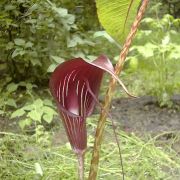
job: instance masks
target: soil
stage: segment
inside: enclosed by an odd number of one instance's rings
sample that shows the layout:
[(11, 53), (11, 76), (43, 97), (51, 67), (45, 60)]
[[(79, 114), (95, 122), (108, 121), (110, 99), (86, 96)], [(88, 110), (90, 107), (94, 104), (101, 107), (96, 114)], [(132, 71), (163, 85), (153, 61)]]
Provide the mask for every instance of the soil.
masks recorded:
[(128, 132), (133, 132), (141, 136), (150, 134), (152, 137), (164, 132), (170, 132), (168, 133), (163, 133), (165, 134), (158, 139), (160, 140), (162, 147), (166, 144), (172, 144), (172, 148), (180, 155), (180, 141), (179, 137), (176, 141), (170, 142), (177, 136), (179, 136), (180, 132), (180, 95), (175, 95), (172, 97), (173, 107), (174, 108), (168, 108), (166, 107), (160, 108), (156, 99), (152, 97), (148, 96), (141, 97), (136, 99), (123, 98), (119, 99), (113, 101), (112, 106), (111, 114), (115, 122), (124, 130)]
[(113, 118), (116, 122), (119, 122), (121, 127), (127, 131), (140, 132), (142, 133), (147, 132), (155, 134), (165, 131), (179, 131), (180, 129), (180, 95), (175, 95), (172, 97), (173, 105), (174, 103), (174, 108), (169, 108), (165, 107), (161, 108), (159, 107), (156, 99), (152, 97), (148, 96), (141, 97), (136, 99), (122, 98), (114, 101), (113, 100), (111, 113)]

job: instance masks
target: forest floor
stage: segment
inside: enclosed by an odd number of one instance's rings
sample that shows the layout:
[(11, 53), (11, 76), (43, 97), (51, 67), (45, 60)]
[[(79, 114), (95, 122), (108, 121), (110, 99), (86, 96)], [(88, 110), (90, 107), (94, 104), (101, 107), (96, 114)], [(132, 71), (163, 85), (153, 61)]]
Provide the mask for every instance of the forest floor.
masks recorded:
[[(139, 136), (147, 135), (154, 136), (165, 133), (160, 139), (164, 141), (168, 141), (172, 137), (173, 139), (176, 134), (180, 133), (180, 95), (176, 95), (172, 97), (173, 104), (173, 108), (168, 108), (166, 107), (160, 108), (156, 99), (150, 96), (146, 96), (135, 99), (127, 98), (120, 98), (113, 101), (111, 110), (111, 114), (117, 126), (122, 130), (128, 133), (134, 133)], [(62, 128), (60, 132), (56, 132), (54, 138), (55, 144), (59, 144), (63, 143), (67, 141), (65, 132)], [(180, 154), (180, 139), (177, 143), (176, 148)], [(95, 132), (89, 132), (92, 134)]]
[(174, 103), (173, 108), (169, 108), (165, 107), (160, 108), (156, 99), (152, 97), (148, 96), (141, 97), (136, 99), (123, 98), (119, 99), (113, 101), (112, 110), (112, 116), (114, 120), (120, 122), (121, 125), (124, 130), (127, 130), (135, 132), (146, 133), (150, 133), (155, 134), (166, 131), (179, 131), (180, 129), (180, 95), (176, 95), (172, 97), (173, 105)]
[[(172, 98), (173, 108), (169, 108), (165, 107), (160, 108), (156, 99), (150, 96), (145, 96), (138, 98), (134, 99), (130, 98), (120, 98), (113, 101), (111, 109), (111, 114), (117, 126), (122, 130), (128, 133), (135, 133), (136, 135), (141, 137), (145, 135), (149, 135), (153, 137), (159, 134), (164, 134), (160, 140), (166, 142), (167, 142), (176, 135), (180, 133), (180, 95), (174, 95)], [(57, 116), (54, 121), (50, 126), (55, 130), (53, 140), (53, 145), (58, 145), (66, 143), (67, 139), (66, 134), (61, 122)], [(18, 120), (13, 121), (8, 119), (4, 119), (3, 117), (0, 117), (0, 132), (8, 132), (17, 133), (21, 132), (21, 131), (18, 125)], [(180, 154), (180, 139), (174, 146), (175, 150)], [(90, 130), (89, 134), (93, 135), (95, 131), (95, 126), (94, 131)], [(98, 116), (96, 116), (95, 124), (97, 122)], [(60, 123), (60, 129), (56, 126)], [(11, 123), (8, 122), (11, 121)]]
[[(156, 180), (165, 179), (179, 180), (180, 176), (180, 101), (180, 94), (172, 97), (174, 108), (160, 108), (154, 98), (147, 96), (135, 99), (123, 98), (113, 100), (111, 114), (115, 122), (116, 128), (120, 142), (126, 176), (126, 180), (136, 179), (141, 180), (152, 179)], [(49, 130), (49, 134), (23, 134), (18, 125), (18, 120), (12, 120), (1, 118), (0, 119), (0, 158), (2, 162), (0, 165), (0, 179), (5, 179), (9, 180), (14, 179), (39, 179), (66, 180), (76, 180), (76, 158), (72, 152), (70, 146), (67, 142), (66, 134), (61, 122), (57, 116), (52, 125), (47, 126), (47, 130)], [(103, 141), (101, 154), (99, 174), (98, 180), (103, 179), (107, 180), (112, 179), (121, 179), (121, 169), (119, 165), (119, 156), (118, 150), (112, 129), (111, 121), (108, 119), (105, 134), (105, 140)], [(94, 140), (94, 135), (99, 115), (94, 115), (87, 119), (88, 139), (88, 150), (86, 156), (85, 167), (85, 176), (88, 177), (88, 173)]]
[[(151, 137), (162, 134), (161, 135), (158, 140), (165, 143), (171, 142), (171, 141), (175, 136), (180, 134), (180, 95), (176, 95), (172, 96), (173, 108), (168, 108), (166, 107), (160, 108), (156, 99), (152, 97), (148, 96), (141, 97), (136, 99), (123, 98), (119, 99), (113, 101), (111, 114), (114, 120), (114, 121), (118, 122), (123, 130), (127, 132), (132, 132), (136, 134), (137, 135), (141, 136), (149, 134)], [(173, 143), (172, 147), (179, 155), (180, 153), (180, 139)]]
[[(114, 120), (114, 121), (119, 122), (120, 128), (126, 131), (138, 133), (148, 133), (155, 134), (166, 131), (180, 131), (180, 95), (175, 95), (172, 97), (173, 107), (171, 108), (163, 107), (159, 107), (156, 99), (150, 96), (145, 96), (138, 98), (134, 99), (130, 98), (121, 98), (114, 100), (113, 101), (111, 109), (111, 114)], [(0, 116), (0, 131), (8, 131), (17, 132), (20, 130), (17, 126), (18, 119), (14, 121)], [(53, 123), (55, 123), (60, 120), (55, 118), (55, 122)]]

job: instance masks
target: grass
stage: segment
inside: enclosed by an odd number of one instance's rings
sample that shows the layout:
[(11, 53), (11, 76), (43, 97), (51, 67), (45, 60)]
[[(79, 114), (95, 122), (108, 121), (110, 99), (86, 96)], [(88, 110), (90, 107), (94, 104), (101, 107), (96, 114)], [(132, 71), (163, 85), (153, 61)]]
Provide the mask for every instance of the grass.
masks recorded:
[[(30, 136), (10, 133), (0, 133), (5, 135), (0, 139), (0, 179), (13, 180), (19, 180), (24, 179), (29, 180), (33, 179), (50, 180), (73, 180), (77, 179), (76, 165), (77, 161), (75, 156), (72, 152), (69, 144), (59, 145), (58, 147), (51, 144), (51, 138), (47, 138), (47, 136), (51, 137), (51, 133), (46, 133), (45, 137), (41, 136), (41, 140), (37, 139), (34, 135)], [(165, 143), (162, 145), (159, 138), (169, 133), (166, 132), (155, 137), (139, 137), (132, 133), (127, 133), (122, 131), (118, 131), (118, 135), (120, 140), (124, 165), (126, 180), (153, 180), (176, 180), (180, 179), (180, 156), (170, 147), (178, 137), (178, 135), (174, 136), (171, 140), (172, 143)], [(102, 148), (98, 178), (104, 180), (121, 179), (121, 170), (119, 160), (118, 150), (112, 131), (111, 124), (107, 122), (105, 140), (102, 146)], [(92, 135), (89, 135), (88, 142), (88, 151), (86, 155), (85, 166), (85, 177), (88, 177), (88, 174), (93, 143), (94, 140)], [(88, 120), (88, 129), (94, 130), (95, 126), (95, 117)]]

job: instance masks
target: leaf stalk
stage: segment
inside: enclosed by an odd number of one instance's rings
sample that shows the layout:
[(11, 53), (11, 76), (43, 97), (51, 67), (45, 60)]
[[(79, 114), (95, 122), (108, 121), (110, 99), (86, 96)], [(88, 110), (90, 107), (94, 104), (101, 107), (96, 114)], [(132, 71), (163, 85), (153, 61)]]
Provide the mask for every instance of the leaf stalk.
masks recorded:
[[(102, 143), (102, 139), (104, 132), (105, 124), (107, 116), (107, 113), (109, 110), (112, 99), (112, 96), (116, 86), (116, 81), (113, 77), (110, 81), (108, 90), (105, 97), (105, 102), (102, 108), (106, 110), (105, 111), (103, 110), (101, 112), (98, 123), (96, 131), (94, 146), (89, 175), (89, 180), (96, 180), (98, 169), (100, 153), (101, 143)], [(115, 74), (118, 76), (121, 72), (127, 55), (129, 51), (130, 46), (135, 35), (142, 18), (144, 14), (149, 0), (143, 0), (140, 8), (134, 22), (133, 21), (130, 32), (127, 37), (121, 52), (120, 53), (119, 59), (115, 67)], [(122, 172), (122, 179), (124, 180), (124, 172)]]

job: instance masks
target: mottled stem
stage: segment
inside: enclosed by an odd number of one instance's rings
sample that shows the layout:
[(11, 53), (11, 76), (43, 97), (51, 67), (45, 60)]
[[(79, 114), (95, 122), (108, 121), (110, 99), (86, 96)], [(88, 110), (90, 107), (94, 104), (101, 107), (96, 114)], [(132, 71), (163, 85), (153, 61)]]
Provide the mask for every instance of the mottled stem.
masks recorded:
[[(96, 131), (95, 141), (93, 151), (89, 176), (89, 180), (96, 180), (98, 169), (100, 149), (102, 141), (102, 139), (104, 131), (105, 123), (107, 115), (106, 112), (110, 111), (109, 110), (110, 105), (112, 98), (112, 96), (116, 85), (116, 81), (113, 77), (110, 82), (108, 91), (107, 92), (105, 97), (105, 101), (103, 109), (107, 110), (105, 111), (102, 110), (98, 123)], [(130, 32), (126, 39), (125, 43), (120, 54), (118, 62), (116, 65), (115, 70), (115, 74), (118, 75), (119, 75), (122, 70), (123, 65), (127, 55), (134, 36), (135, 36), (137, 29), (143, 16), (147, 6), (148, 2), (148, 0), (144, 0), (142, 3), (134, 22), (132, 25)], [(123, 176), (123, 180), (124, 178), (124, 172), (122, 172)]]

